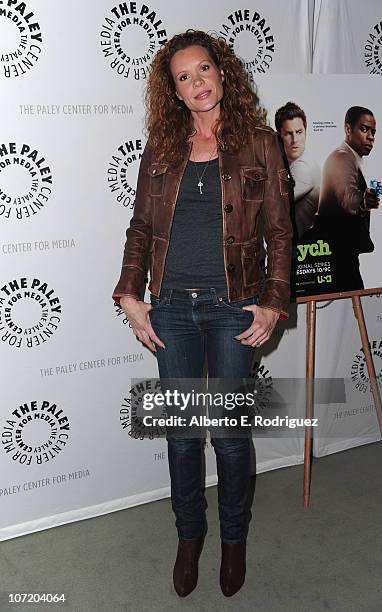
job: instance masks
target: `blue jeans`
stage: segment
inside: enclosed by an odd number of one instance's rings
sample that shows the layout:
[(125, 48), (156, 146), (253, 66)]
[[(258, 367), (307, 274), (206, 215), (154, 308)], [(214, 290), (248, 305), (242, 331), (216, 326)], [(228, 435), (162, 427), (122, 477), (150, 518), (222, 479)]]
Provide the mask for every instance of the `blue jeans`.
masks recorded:
[[(240, 308), (245, 305), (256, 304), (258, 300), (257, 296), (229, 304), (226, 289), (212, 288), (211, 289), (181, 290), (170, 289), (164, 290), (159, 298), (151, 295), (152, 309), (149, 313), (151, 324), (155, 332), (167, 348), (156, 346), (160, 381), (163, 390), (162, 380), (181, 378), (181, 386), (187, 386), (186, 380), (202, 380), (205, 358), (207, 362), (209, 379), (242, 379), (249, 376), (254, 349), (233, 338), (248, 328), (253, 321), (253, 314)], [(211, 430), (211, 440), (216, 456), (218, 480), (218, 504), (220, 524), (220, 536), (223, 542), (240, 542), (247, 537), (249, 523), (252, 517), (249, 499), (249, 489), (251, 473), (250, 453), (252, 440), (251, 427), (243, 437), (215, 436)], [(207, 524), (205, 512), (207, 505), (203, 491), (204, 485), (202, 481), (204, 443), (200, 437), (173, 437), (167, 435), (169, 469), (171, 481), (171, 498), (179, 539), (196, 539), (207, 532)]]

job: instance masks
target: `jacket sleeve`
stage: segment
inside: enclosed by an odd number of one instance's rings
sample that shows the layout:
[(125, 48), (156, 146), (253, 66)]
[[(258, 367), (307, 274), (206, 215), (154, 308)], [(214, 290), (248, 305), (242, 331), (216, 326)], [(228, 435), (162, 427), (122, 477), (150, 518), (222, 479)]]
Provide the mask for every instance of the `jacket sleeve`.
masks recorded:
[(289, 318), (288, 309), (290, 298), (290, 275), (292, 251), (292, 239), (293, 231), (290, 215), (289, 186), (290, 176), (284, 164), (276, 133), (273, 132), (265, 144), (267, 175), (263, 205), (261, 210), (262, 214), (265, 240), (267, 244), (267, 274), (263, 293), (258, 306), (271, 309), (279, 313), (281, 319)]
[(126, 231), (126, 238), (120, 277), (112, 295), (113, 300), (119, 304), (122, 296), (129, 295), (139, 300), (143, 300), (145, 289), (145, 278), (147, 270), (147, 261), (152, 239), (152, 205), (151, 198), (149, 194), (149, 180), (148, 169), (151, 162), (151, 154), (147, 143), (140, 162), (134, 207), (134, 211), (129, 226)]

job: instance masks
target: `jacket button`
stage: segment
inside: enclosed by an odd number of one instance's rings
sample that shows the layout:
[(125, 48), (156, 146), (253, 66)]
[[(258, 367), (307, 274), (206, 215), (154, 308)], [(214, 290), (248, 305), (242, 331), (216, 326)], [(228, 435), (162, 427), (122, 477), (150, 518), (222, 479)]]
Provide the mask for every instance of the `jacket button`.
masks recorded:
[(227, 239), (227, 243), (230, 244), (232, 244), (235, 240), (234, 236), (229, 236)]
[(154, 176), (157, 172), (157, 169), (154, 168), (152, 171), (152, 173)]
[(232, 212), (233, 208), (234, 207), (230, 204), (225, 204), (224, 209), (224, 211), (228, 213)]
[(231, 180), (231, 175), (227, 173), (225, 173), (222, 175), (222, 179), (225, 181), (227, 181)]
[(235, 269), (235, 265), (233, 264), (228, 264), (227, 269), (228, 272), (233, 272)]

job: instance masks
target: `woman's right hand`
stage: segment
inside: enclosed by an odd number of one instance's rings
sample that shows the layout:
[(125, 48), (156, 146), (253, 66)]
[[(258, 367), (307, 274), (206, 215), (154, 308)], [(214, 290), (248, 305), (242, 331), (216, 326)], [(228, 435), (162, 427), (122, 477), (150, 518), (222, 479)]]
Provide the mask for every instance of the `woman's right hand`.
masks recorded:
[(143, 301), (139, 301), (130, 296), (125, 296), (120, 299), (120, 305), (128, 318), (132, 328), (133, 332), (139, 340), (155, 353), (156, 349), (154, 342), (163, 348), (165, 348), (164, 344), (155, 333), (152, 327), (148, 313), (152, 309), (152, 305)]

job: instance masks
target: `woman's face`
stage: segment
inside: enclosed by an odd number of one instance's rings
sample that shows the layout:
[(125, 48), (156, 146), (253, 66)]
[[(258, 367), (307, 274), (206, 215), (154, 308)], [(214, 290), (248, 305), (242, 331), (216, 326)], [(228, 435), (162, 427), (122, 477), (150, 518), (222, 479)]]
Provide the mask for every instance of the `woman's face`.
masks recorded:
[(218, 106), (223, 96), (223, 87), (222, 82), (224, 78), (224, 72), (218, 68), (212, 60), (206, 48), (197, 45), (193, 45), (181, 50), (177, 51), (172, 58), (170, 64), (171, 73), (175, 84), (177, 97), (184, 102), (188, 109), (193, 112), (206, 112), (211, 110)]

